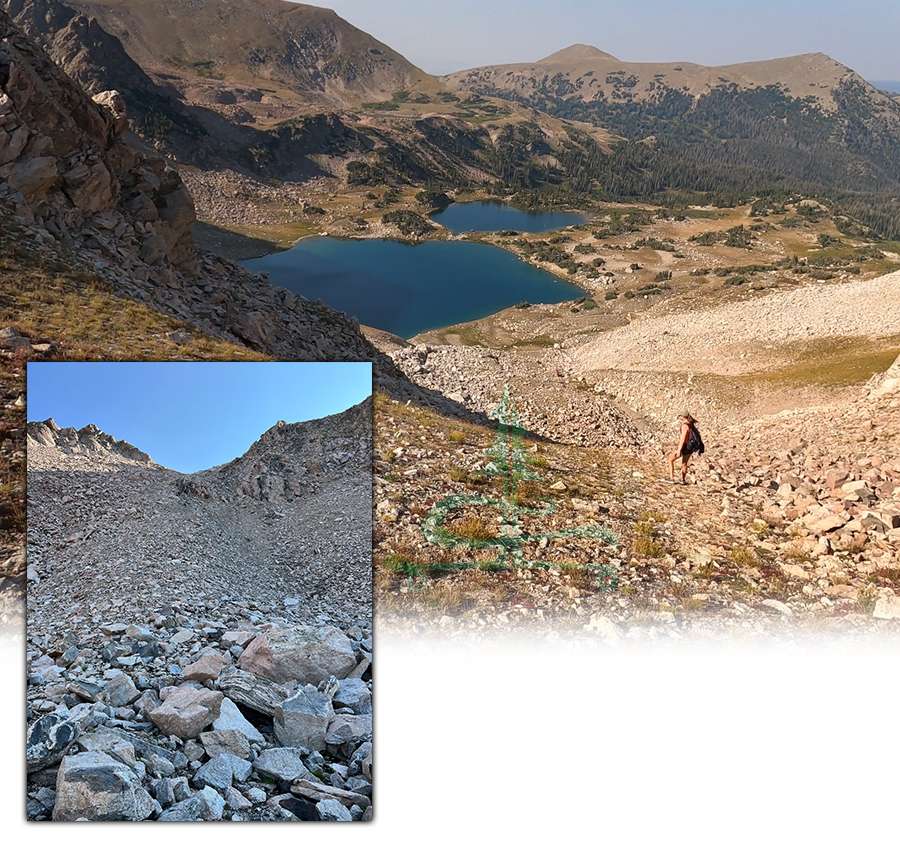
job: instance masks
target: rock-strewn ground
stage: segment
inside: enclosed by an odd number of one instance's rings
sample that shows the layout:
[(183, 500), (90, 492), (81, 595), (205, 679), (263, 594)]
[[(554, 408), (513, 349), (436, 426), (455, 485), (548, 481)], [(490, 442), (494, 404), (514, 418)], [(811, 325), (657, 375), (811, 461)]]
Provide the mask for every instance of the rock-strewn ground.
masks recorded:
[[(460, 346), (395, 346), (390, 355), (413, 379), (461, 397), (478, 410), (489, 412), (508, 381), (522, 424), (533, 434), (524, 440), (544, 481), (528, 484), (526, 499), (554, 498), (559, 510), (544, 522), (549, 530), (599, 523), (616, 533), (617, 546), (551, 538), (543, 551), (544, 560), (559, 561), (559, 570), (486, 571), (441, 569), (441, 563), (492, 557), (496, 549), (447, 550), (427, 543), (421, 525), (433, 505), (449, 495), (503, 495), (480, 475), (496, 432), (385, 401), (376, 422), (376, 555), (380, 605), (386, 620), (398, 627), (474, 633), (489, 629), (596, 634), (613, 642), (624, 637), (748, 634), (800, 635), (823, 630), (844, 635), (895, 634), (900, 620), (900, 408), (896, 366), (864, 383), (815, 381), (817, 361), (823, 372), (842, 365), (827, 347), (836, 328), (850, 329), (875, 350), (900, 330), (895, 310), (896, 273), (878, 280), (785, 292), (718, 309), (670, 316), (661, 308), (582, 347), (512, 352)], [(677, 348), (654, 355), (673, 328), (680, 329), (685, 349), (709, 348), (709, 371), (731, 369), (731, 330), (745, 337), (749, 392), (738, 400), (716, 394), (727, 375), (693, 376)], [(700, 418), (708, 454), (692, 462), (688, 486), (667, 482), (666, 456), (677, 437), (676, 414), (687, 406)], [(778, 352), (781, 366), (798, 340), (825, 341), (820, 362), (804, 347), (791, 367), (814, 373), (812, 381), (800, 386), (758, 378), (773, 366), (765, 346), (770, 325), (785, 343)], [(488, 528), (474, 528), (474, 509), (463, 506), (447, 514), (450, 530), (496, 536), (498, 520), (482, 509)], [(596, 572), (570, 569), (572, 563), (614, 565), (618, 583), (614, 589)], [(619, 367), (604, 371), (601, 347)]]
[(35, 819), (200, 820), (350, 820), (371, 816), (371, 417), (369, 401), (341, 414), (307, 423), (277, 423), (235, 462), (187, 476), (157, 465), (145, 453), (92, 427), (59, 430), (52, 421), (29, 424), (28, 712), (29, 816)]

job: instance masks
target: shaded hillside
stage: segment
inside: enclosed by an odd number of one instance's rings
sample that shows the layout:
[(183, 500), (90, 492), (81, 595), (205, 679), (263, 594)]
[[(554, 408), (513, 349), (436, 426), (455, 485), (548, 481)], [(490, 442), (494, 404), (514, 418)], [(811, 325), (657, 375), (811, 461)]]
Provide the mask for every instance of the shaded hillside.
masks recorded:
[(322, 176), (355, 186), (379, 183), (457, 187), (497, 183), (515, 187), (565, 183), (571, 149), (588, 158), (608, 153), (609, 133), (590, 125), (578, 125), (477, 95), (459, 96), (390, 49), (326, 10), (273, 0), (260, 4), (242, 2), (164, 3), (138, 3), (5, 0), (16, 22), (51, 53), (52, 57), (91, 92), (115, 88), (126, 98), (135, 131), (177, 161), (207, 170), (233, 169), (266, 180), (303, 182)]
[(68, 5), (96, 18), (106, 31), (120, 38), (128, 52), (142, 67), (159, 71), (177, 69), (207, 77), (260, 85), (267, 81), (331, 104), (376, 97), (412, 85), (428, 76), (394, 50), (348, 23), (329, 9), (274, 0), (154, 0), (76, 0)]
[(91, 94), (115, 89), (125, 97), (136, 132), (149, 140), (163, 140), (171, 134), (178, 134), (191, 140), (204, 135), (204, 131), (164, 89), (155, 83), (127, 53), (119, 40), (104, 30), (97, 21), (55, 0), (5, 0), (1, 3), (14, 21), (43, 47), (57, 64), (64, 68), (69, 76)]
[(594, 48), (578, 45), (531, 64), (483, 67), (448, 76), (451, 85), (487, 96), (504, 97), (565, 118), (599, 124), (631, 141), (617, 147), (615, 158), (593, 164), (598, 180), (611, 197), (662, 197), (667, 193), (705, 193), (726, 204), (751, 195), (795, 191), (832, 195), (847, 204), (865, 210), (866, 222), (887, 235), (897, 235), (896, 208), (887, 198), (900, 190), (900, 105), (850, 70), (821, 53), (713, 68), (687, 63), (627, 63)]

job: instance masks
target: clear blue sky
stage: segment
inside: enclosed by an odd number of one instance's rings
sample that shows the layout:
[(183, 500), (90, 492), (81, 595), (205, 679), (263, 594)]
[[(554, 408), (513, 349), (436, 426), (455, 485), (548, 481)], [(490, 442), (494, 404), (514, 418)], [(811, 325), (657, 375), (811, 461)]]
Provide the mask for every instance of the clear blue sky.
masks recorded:
[(816, 52), (825, 53), (871, 80), (900, 80), (900, 0), (744, 0), (685, 0), (669, 2), (654, 0), (449, 0), (331, 0), (311, 5), (328, 6), (345, 19), (384, 42), (430, 74), (444, 74), (480, 65), (534, 61), (574, 43), (588, 43), (627, 61), (690, 61), (711, 66)]
[(29, 363), (27, 369), (28, 420), (41, 421), (52, 417), (60, 427), (81, 428), (90, 423), (148, 453), (156, 462), (185, 474), (225, 463), (243, 454), (260, 435), (280, 420), (291, 422), (306, 421), (341, 412), (371, 395), (371, 363)]

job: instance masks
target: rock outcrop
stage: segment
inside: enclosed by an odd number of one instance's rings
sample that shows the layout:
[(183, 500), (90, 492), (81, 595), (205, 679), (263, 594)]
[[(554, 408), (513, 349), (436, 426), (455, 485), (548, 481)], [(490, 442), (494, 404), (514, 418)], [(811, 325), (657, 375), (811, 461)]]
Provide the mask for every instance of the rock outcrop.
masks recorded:
[(168, 264), (190, 275), (196, 275), (197, 267), (191, 227), (195, 219), (192, 200), (177, 174), (162, 159), (144, 156), (122, 138), (124, 103), (110, 93), (93, 100), (52, 62), (49, 56), (21, 33), (4, 13), (0, 12), (0, 182), (0, 194), (23, 220), (43, 226), (64, 244), (74, 244), (77, 236), (102, 238), (102, 232), (115, 236), (131, 255), (151, 265)]

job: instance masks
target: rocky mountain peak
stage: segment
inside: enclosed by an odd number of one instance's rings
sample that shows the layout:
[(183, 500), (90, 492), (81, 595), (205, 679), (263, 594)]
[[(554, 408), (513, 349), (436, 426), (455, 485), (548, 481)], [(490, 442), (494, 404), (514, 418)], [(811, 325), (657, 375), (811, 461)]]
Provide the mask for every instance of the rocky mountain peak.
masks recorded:
[(146, 464), (154, 464), (150, 456), (124, 440), (117, 440), (111, 435), (104, 432), (94, 424), (89, 424), (77, 430), (73, 427), (60, 428), (54, 419), (50, 418), (41, 422), (28, 422), (27, 427), (27, 442), (29, 451), (37, 450), (38, 446), (56, 450), (66, 455), (91, 455), (100, 456), (107, 460), (123, 459)]
[(280, 421), (266, 432), (240, 457), (223, 466), (192, 476), (198, 485), (210, 492), (267, 502), (277, 509), (320, 490), (327, 482), (366, 478), (370, 473), (372, 449), (372, 404), (371, 398), (340, 413), (318, 419), (295, 423)]

